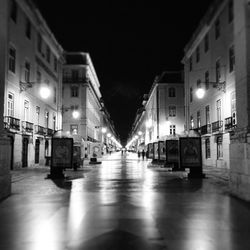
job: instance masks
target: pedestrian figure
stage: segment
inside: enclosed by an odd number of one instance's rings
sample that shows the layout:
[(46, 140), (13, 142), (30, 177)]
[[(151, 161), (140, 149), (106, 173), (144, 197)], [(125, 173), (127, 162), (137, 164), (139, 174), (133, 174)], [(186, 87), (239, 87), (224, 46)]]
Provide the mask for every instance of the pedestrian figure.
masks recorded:
[(138, 156), (140, 159), (140, 151), (138, 151)]
[(142, 151), (142, 158), (144, 161), (145, 153), (144, 148)]

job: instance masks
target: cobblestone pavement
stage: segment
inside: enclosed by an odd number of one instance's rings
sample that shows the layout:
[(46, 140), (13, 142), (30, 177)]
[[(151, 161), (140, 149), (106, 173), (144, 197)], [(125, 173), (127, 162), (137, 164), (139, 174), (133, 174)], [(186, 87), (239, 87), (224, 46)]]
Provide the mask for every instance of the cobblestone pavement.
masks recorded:
[(227, 171), (210, 168), (203, 168), (206, 178), (187, 180), (187, 172), (174, 172), (160, 166), (153, 166), (149, 161), (140, 159), (134, 154), (121, 155), (120, 153), (115, 153), (103, 159), (102, 164), (89, 165), (87, 161), (79, 171), (65, 170), (66, 180), (52, 180), (47, 178), (49, 167), (37, 167), (12, 171), (12, 195), (0, 203), (0, 219), (3, 225), (0, 229), (0, 249), (7, 250), (103, 250), (199, 250), (245, 250), (249, 248), (250, 242), (250, 204), (229, 196)]

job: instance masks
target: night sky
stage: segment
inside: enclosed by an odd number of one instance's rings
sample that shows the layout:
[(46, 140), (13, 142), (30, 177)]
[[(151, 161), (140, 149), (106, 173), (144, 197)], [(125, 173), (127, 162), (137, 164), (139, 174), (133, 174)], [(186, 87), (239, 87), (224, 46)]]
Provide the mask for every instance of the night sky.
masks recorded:
[(54, 0), (49, 2), (42, 0), (34, 0), (58, 41), (66, 51), (80, 51), (89, 52), (101, 85), (101, 91), (105, 105), (109, 112), (122, 141), (126, 139), (133, 123), (137, 109), (141, 106), (143, 94), (148, 93), (155, 77), (165, 70), (182, 70), (181, 62), (184, 47), (191, 37), (212, 0), (159, 1), (155, 0), (147, 1), (138, 0), (128, 1), (118, 0), (114, 1), (106, 0), (78, 0), (66, 1)]

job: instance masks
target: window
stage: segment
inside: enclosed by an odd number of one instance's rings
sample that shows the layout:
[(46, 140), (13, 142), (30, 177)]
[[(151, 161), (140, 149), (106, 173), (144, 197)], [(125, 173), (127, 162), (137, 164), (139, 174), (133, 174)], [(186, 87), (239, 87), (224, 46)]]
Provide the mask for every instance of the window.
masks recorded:
[(220, 34), (220, 21), (218, 18), (215, 22), (215, 39), (217, 40), (219, 38)]
[(41, 83), (41, 73), (38, 69), (37, 72), (37, 83)]
[(223, 149), (222, 140), (222, 136), (218, 136), (216, 140), (217, 144), (217, 159), (221, 159), (223, 156)]
[(46, 59), (48, 63), (50, 63), (51, 51), (48, 45), (46, 47)]
[(231, 46), (229, 49), (229, 72), (230, 72), (234, 71), (235, 63), (235, 57), (234, 50), (234, 46)]
[(15, 0), (12, 0), (11, 5), (11, 9), (10, 16), (12, 20), (16, 23), (17, 19), (17, 4)]
[(210, 35), (206, 34), (204, 40), (204, 50), (206, 53), (209, 49), (209, 36)]
[(169, 97), (175, 97), (176, 96), (175, 89), (176, 88), (169, 88)]
[(71, 86), (71, 97), (78, 97), (79, 93), (79, 87), (77, 86)]
[(7, 113), (7, 115), (13, 117), (14, 117), (14, 95), (12, 93), (8, 93), (7, 110), (8, 108)]
[(232, 124), (233, 126), (237, 124), (236, 115), (236, 95), (234, 90), (231, 94), (231, 110), (232, 120)]
[(207, 91), (209, 88), (209, 71), (206, 71), (205, 74), (205, 87)]
[(216, 112), (217, 110), (216, 114), (217, 112), (217, 121), (220, 121), (221, 119), (221, 100), (220, 99), (216, 101)]
[(58, 62), (56, 57), (54, 54), (54, 71), (57, 72), (58, 68)]
[(79, 75), (79, 74), (78, 70), (72, 70), (71, 74), (72, 72), (72, 80), (74, 81), (78, 81)]
[(170, 125), (170, 135), (175, 135), (176, 133), (176, 125)]
[(205, 155), (206, 159), (210, 158), (211, 157), (210, 144), (210, 138), (206, 138), (205, 141)]
[(201, 116), (200, 111), (197, 111), (197, 128), (200, 128), (201, 126)]
[(55, 104), (57, 100), (57, 94), (56, 87), (54, 87), (54, 97), (53, 100)]
[(210, 124), (210, 108), (208, 104), (205, 108), (206, 124)]
[(228, 20), (230, 24), (233, 20), (234, 18), (233, 1), (233, 0), (230, 0), (228, 4)]
[(191, 115), (190, 118), (190, 126), (192, 130), (194, 127), (194, 122), (193, 115)]
[(189, 62), (189, 71), (191, 72), (193, 68), (192, 57), (190, 57)]
[(169, 117), (175, 117), (176, 115), (176, 106), (169, 106)]
[(28, 39), (32, 38), (31, 37), (31, 23), (29, 19), (27, 17), (26, 21), (25, 34)]
[(220, 82), (221, 74), (220, 70), (221, 72), (220, 65), (220, 60), (219, 58), (216, 62), (216, 68), (215, 66), (216, 73), (215, 71), (216, 75), (216, 81), (217, 83)]
[(26, 100), (24, 100), (24, 121), (28, 121), (29, 117), (29, 102)]
[(40, 33), (38, 33), (37, 40), (37, 47), (39, 52), (42, 53), (42, 37)]
[(196, 49), (196, 62), (198, 63), (200, 60), (200, 50), (199, 45)]
[(53, 130), (56, 130), (56, 116), (57, 115), (53, 114)]
[(26, 61), (25, 64), (24, 78), (25, 82), (30, 82), (30, 63)]
[(190, 104), (193, 100), (193, 90), (191, 86), (190, 91)]
[(15, 73), (16, 59), (16, 52), (15, 48), (11, 47), (9, 49), (9, 70), (14, 73)]
[(49, 122), (49, 112), (47, 111), (45, 111), (45, 127), (48, 128)]
[(38, 106), (36, 106), (36, 119), (37, 125), (39, 125), (40, 115), (40, 107)]
[(72, 135), (77, 135), (78, 133), (78, 125), (70, 125), (70, 130)]

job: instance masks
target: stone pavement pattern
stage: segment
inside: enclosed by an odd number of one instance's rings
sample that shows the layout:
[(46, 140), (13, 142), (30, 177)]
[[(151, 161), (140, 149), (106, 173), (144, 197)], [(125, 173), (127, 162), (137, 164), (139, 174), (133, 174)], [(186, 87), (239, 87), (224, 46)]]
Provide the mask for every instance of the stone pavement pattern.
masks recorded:
[(140, 160), (133, 154), (121, 155), (117, 153), (105, 159), (101, 165), (87, 166), (77, 172), (65, 171), (69, 178), (65, 181), (53, 181), (45, 178), (48, 173), (46, 168), (18, 171), (13, 171), (12, 196), (0, 203), (0, 219), (2, 223), (0, 230), (0, 249), (10, 250), (86, 250), (156, 250), (160, 249), (173, 250), (217, 250), (225, 249), (230, 250), (249, 249), (250, 243), (250, 205), (230, 196), (228, 192), (228, 184), (225, 178), (216, 178), (220, 175), (213, 175), (211, 170), (206, 170), (209, 174), (209, 178), (198, 180), (188, 180), (185, 172), (171, 172), (161, 168), (148, 168), (148, 162)]

